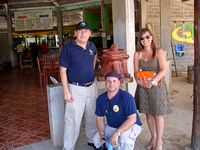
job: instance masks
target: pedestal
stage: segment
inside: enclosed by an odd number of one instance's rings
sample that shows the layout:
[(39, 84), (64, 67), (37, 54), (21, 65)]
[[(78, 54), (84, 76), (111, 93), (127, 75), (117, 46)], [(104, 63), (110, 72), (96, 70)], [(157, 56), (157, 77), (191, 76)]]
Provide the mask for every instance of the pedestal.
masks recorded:
[(47, 86), (48, 106), (49, 116), (50, 132), (51, 136), (51, 142), (52, 142), (54, 147), (59, 147), (63, 146), (64, 127), (64, 119), (65, 107), (65, 103), (63, 97), (63, 88), (61, 84), (59, 82), (58, 84), (54, 84), (50, 85)]
[[(123, 85), (124, 84), (128, 83), (133, 82), (133, 77), (124, 77), (126, 78), (121, 78), (120, 81)], [(104, 81), (105, 81), (105, 77), (101, 76), (98, 76), (97, 79), (97, 81), (101, 81), (99, 82)]]
[[(121, 78), (120, 80), (121, 84), (120, 88), (124, 90), (128, 91), (128, 83), (134, 82), (133, 81), (133, 77), (124, 77), (126, 78)], [(105, 77), (101, 76), (98, 76), (97, 79), (97, 81), (101, 82), (105, 81)], [(123, 88), (123, 83), (125, 86), (125, 88)], [(106, 91), (105, 89), (104, 91)]]

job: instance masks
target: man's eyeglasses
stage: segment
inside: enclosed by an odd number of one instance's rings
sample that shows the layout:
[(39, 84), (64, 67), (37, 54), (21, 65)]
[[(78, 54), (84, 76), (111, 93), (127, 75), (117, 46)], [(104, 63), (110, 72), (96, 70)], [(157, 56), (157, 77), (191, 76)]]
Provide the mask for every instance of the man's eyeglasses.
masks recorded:
[(112, 111), (112, 107), (109, 99), (107, 102), (107, 109), (111, 112)]
[(89, 30), (81, 31), (83, 30), (77, 30), (76, 32), (79, 34), (84, 34), (82, 33), (88, 34), (89, 32)]
[(150, 38), (150, 35), (145, 35), (147, 36), (142, 36), (141, 35), (140, 40), (144, 40), (145, 38), (148, 39)]

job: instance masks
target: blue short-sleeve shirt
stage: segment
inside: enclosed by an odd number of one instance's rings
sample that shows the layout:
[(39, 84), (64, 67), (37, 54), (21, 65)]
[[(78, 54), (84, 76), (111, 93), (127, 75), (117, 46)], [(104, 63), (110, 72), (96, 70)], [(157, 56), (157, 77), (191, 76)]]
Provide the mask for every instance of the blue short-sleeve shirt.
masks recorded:
[(140, 125), (141, 126), (142, 124), (138, 115), (135, 103), (135, 101), (132, 95), (129, 93), (120, 89), (119, 89), (118, 93), (111, 99), (108, 98), (107, 93), (107, 92), (104, 93), (98, 97), (96, 105), (96, 109), (95, 114), (100, 117), (106, 116), (108, 125), (112, 127), (117, 128), (120, 126), (127, 120), (128, 116), (133, 115), (131, 114), (136, 114), (136, 124)]
[(75, 40), (72, 40), (70, 43), (66, 44), (63, 48), (60, 56), (59, 65), (62, 67), (67, 68), (67, 73), (68, 81), (75, 82), (83, 83), (87, 83), (93, 81), (95, 76), (94, 67), (94, 58), (97, 53), (97, 50), (95, 46), (92, 42), (88, 41), (85, 49), (76, 44)]

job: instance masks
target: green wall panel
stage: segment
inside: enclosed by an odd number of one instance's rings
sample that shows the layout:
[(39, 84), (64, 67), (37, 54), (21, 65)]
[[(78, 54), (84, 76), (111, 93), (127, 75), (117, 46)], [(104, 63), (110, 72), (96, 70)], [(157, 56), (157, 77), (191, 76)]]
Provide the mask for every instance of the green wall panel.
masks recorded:
[(85, 11), (85, 20), (90, 26), (92, 32), (93, 30), (94, 29), (100, 29), (101, 20), (101, 16), (96, 14), (89, 11)]
[[(85, 21), (90, 25), (91, 31), (94, 29), (100, 29), (101, 27), (101, 16), (99, 15), (86, 10), (85, 11)], [(105, 31), (108, 32), (109, 30), (109, 13), (108, 8), (105, 8)]]

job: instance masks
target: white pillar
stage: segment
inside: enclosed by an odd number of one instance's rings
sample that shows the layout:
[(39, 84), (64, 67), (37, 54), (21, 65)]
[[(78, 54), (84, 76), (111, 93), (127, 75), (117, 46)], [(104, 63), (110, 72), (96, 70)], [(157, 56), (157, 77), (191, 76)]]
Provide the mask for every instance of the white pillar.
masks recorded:
[[(132, 78), (133, 76), (134, 71), (133, 66), (133, 57), (135, 50), (135, 27), (134, 8), (134, 1), (132, 0), (113, 0), (112, 3), (113, 24), (113, 28), (114, 44), (116, 44), (117, 45), (119, 49), (126, 49), (127, 53), (130, 56), (128, 60), (128, 72), (131, 73)], [(136, 87), (136, 83), (134, 80), (133, 82), (128, 84), (128, 92), (130, 92), (134, 97)]]

